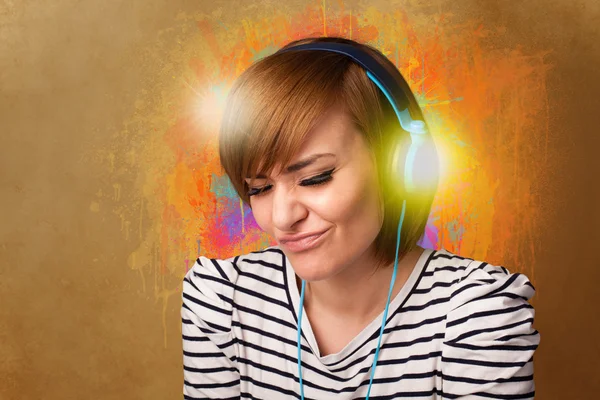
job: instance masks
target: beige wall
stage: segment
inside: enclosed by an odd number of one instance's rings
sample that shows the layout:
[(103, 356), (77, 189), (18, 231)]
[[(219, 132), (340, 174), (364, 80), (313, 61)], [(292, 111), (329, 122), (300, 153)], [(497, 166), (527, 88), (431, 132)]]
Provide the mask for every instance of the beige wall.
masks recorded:
[[(167, 58), (171, 34), (180, 24), (178, 16), (212, 12), (222, 7), (219, 18), (231, 24), (276, 2), (264, 0), (253, 6), (233, 6), (233, 1), (169, 0), (92, 1), (56, 0), (42, 2), (0, 1), (0, 399), (181, 399), (182, 373), (178, 294), (165, 303), (143, 289), (139, 273), (127, 267), (128, 257), (143, 239), (122, 240), (122, 222), (115, 213), (89, 211), (97, 191), (114, 192), (103, 165), (93, 158), (101, 148), (124, 152), (127, 143), (110, 143), (111, 133), (120, 130), (135, 112), (138, 93), (151, 88), (167, 60), (145, 58), (147, 48), (162, 49)], [(535, 266), (537, 327), (542, 333), (542, 344), (536, 356), (536, 377), (539, 399), (586, 399), (596, 397), (600, 389), (600, 365), (598, 308), (600, 196), (599, 131), (600, 93), (599, 1), (533, 0), (518, 5), (516, 1), (407, 1), (408, 6), (425, 12), (438, 8), (507, 27), (506, 46), (520, 44), (529, 49), (551, 49), (552, 70), (547, 81), (549, 97), (551, 146), (564, 151), (560, 169), (547, 172), (553, 178), (545, 193), (557, 206), (535, 238), (540, 245)], [(177, 287), (176, 278), (165, 278), (164, 287)], [(123, 178), (133, 184), (136, 178), (134, 173)], [(349, 1), (345, 5), (359, 8), (357, 3)]]

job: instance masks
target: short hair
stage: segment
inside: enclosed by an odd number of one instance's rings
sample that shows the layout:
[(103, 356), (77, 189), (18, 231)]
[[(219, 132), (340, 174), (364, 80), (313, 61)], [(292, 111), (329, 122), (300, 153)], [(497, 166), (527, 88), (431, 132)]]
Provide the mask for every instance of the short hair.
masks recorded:
[[(402, 207), (399, 196), (407, 201), (399, 252), (399, 257), (414, 249), (424, 233), (437, 187), (437, 179), (426, 193), (410, 194), (398, 191), (399, 182), (389, 182), (389, 172), (381, 165), (389, 165), (390, 141), (400, 140), (410, 144), (410, 135), (402, 130), (395, 112), (386, 97), (367, 76), (364, 69), (347, 56), (331, 52), (304, 50), (275, 53), (256, 62), (243, 72), (234, 83), (227, 98), (219, 135), (219, 152), (221, 164), (241, 200), (250, 207), (246, 177), (253, 179), (259, 174), (270, 174), (277, 165), (288, 165), (303, 143), (305, 138), (321, 117), (334, 105), (341, 104), (350, 116), (352, 122), (364, 136), (377, 161), (381, 197), (383, 201), (383, 225), (375, 241), (375, 255), (378, 267), (394, 262), (396, 252), (397, 230)], [(333, 42), (351, 44), (369, 53), (390, 72), (408, 99), (409, 111), (413, 119), (425, 120), (421, 109), (407, 83), (393, 63), (374, 47), (341, 37), (319, 37), (301, 39), (288, 43), (283, 49), (306, 43), (321, 42)]]

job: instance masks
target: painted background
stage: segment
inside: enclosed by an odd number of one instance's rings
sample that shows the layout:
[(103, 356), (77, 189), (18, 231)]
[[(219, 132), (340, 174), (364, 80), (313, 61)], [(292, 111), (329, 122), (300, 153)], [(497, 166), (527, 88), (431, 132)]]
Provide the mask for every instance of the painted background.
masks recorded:
[(599, 262), (593, 258), (598, 246), (598, 158), (595, 153), (598, 112), (599, 6), (589, 2), (534, 1), (523, 4), (465, 1), (296, 1), (285, 5), (265, 0), (235, 6), (229, 1), (116, 1), (93, 4), (62, 0), (47, 4), (8, 1), (0, 5), (0, 152), (0, 399), (77, 398), (120, 399), (181, 399), (182, 371), (179, 309), (182, 277), (199, 254), (224, 258), (273, 244), (257, 227), (248, 208), (243, 207), (219, 167), (216, 142), (221, 108), (231, 83), (247, 66), (291, 40), (308, 35), (341, 35), (374, 45), (390, 58), (404, 74), (423, 108), (441, 152), (444, 169), (423, 245), (485, 260), (528, 275), (536, 287), (536, 326), (543, 336), (535, 363), (538, 399), (575, 399), (599, 389), (598, 323), (593, 320)]

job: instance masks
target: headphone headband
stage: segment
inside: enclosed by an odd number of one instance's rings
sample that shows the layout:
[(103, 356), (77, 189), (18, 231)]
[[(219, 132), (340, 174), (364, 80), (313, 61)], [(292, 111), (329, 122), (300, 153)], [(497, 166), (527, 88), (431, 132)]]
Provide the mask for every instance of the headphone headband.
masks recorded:
[(378, 87), (384, 94), (392, 106), (403, 129), (411, 134), (411, 136), (416, 135), (426, 134), (427, 130), (424, 121), (416, 120), (412, 119), (408, 110), (409, 102), (404, 92), (400, 89), (393, 76), (371, 55), (356, 46), (344, 43), (326, 42), (317, 42), (298, 45), (288, 48), (280, 50), (276, 53), (281, 53), (290, 51), (313, 50), (333, 52), (347, 56), (366, 70), (367, 75)]

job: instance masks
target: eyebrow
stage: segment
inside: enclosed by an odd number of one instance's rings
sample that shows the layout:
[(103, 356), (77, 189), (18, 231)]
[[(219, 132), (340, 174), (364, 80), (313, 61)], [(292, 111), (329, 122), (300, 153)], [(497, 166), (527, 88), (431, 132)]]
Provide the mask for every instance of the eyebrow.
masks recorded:
[[(319, 159), (325, 157), (337, 157), (332, 153), (316, 153), (318, 154), (313, 154), (293, 164), (289, 165), (286, 169), (287, 174), (299, 171), (308, 166), (312, 164)], [(258, 179), (266, 179), (266, 175), (260, 174), (255, 177)], [(249, 176), (247, 179), (251, 179)]]

